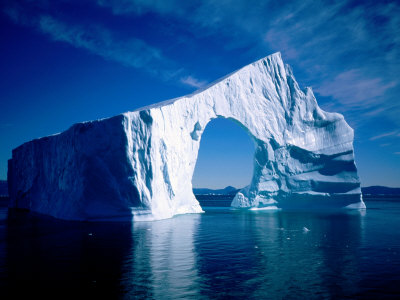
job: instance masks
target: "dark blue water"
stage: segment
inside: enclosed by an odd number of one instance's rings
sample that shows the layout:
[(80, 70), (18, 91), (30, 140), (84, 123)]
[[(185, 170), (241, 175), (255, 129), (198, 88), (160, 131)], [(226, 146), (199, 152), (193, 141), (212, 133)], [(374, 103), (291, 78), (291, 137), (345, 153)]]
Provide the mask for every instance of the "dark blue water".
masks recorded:
[(226, 208), (209, 208), (204, 214), (184, 215), (163, 221), (136, 223), (93, 223), (61, 221), (25, 212), (0, 209), (0, 299), (16, 298), (25, 295), (56, 299), (63, 297), (90, 297), (164, 299), (186, 299), (269, 298), (276, 299), (367, 298), (371, 299), (396, 298), (400, 295), (400, 199), (390, 201), (380, 200), (367, 202), (367, 212), (295, 212), (271, 211), (255, 212), (233, 211)]

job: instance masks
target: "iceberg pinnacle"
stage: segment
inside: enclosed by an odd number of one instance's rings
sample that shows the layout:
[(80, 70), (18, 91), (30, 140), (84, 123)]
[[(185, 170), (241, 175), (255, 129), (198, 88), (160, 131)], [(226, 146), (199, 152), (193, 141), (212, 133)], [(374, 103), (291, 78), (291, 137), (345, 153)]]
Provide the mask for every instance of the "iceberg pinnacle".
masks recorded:
[(254, 170), (251, 183), (237, 194), (232, 202), (233, 207), (259, 209), (287, 208), (364, 208), (353, 152), (353, 131), (340, 114), (326, 112), (320, 109), (310, 88), (301, 91), (289, 66), (283, 64), (280, 53), (274, 53), (243, 68), (190, 95), (166, 101), (106, 119), (76, 124), (59, 134), (30, 141), (13, 150), (12, 157), (9, 161), (8, 177), (10, 194), (10, 206), (24, 208), (63, 219), (76, 220), (150, 220), (168, 218), (177, 214), (203, 212), (192, 191), (192, 178), (204, 129), (211, 120), (220, 117), (236, 121), (252, 138), (256, 146), (254, 157)]

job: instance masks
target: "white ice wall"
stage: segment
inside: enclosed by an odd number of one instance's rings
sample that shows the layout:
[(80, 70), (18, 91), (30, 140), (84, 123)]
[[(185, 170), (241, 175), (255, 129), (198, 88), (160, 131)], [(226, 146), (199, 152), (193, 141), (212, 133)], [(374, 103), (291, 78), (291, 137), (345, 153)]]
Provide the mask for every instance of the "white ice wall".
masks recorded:
[(295, 80), (289, 67), (283, 64), (280, 53), (276, 53), (247, 66), (223, 78), (204, 89), (187, 96), (170, 100), (111, 118), (77, 124), (61, 134), (31, 141), (15, 149), (9, 164), (9, 178), (11, 206), (27, 208), (42, 213), (65, 219), (91, 220), (108, 219), (129, 219), (140, 220), (168, 218), (180, 213), (194, 213), (203, 211), (193, 194), (191, 183), (203, 131), (212, 119), (220, 117), (233, 119), (245, 129), (255, 142), (254, 172), (251, 184), (239, 192), (233, 201), (232, 206), (246, 208), (306, 208), (333, 207), (363, 208), (359, 179), (354, 161), (353, 146), (353, 131), (340, 114), (323, 112), (318, 106), (311, 89), (301, 90)]

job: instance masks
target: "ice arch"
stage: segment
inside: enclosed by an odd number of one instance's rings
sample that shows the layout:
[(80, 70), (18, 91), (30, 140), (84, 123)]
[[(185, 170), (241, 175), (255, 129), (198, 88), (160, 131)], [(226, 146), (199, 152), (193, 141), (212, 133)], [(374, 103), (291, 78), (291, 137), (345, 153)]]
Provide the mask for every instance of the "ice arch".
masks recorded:
[(116, 219), (132, 219), (136, 220), (169, 218), (177, 214), (202, 212), (201, 207), (193, 195), (191, 182), (202, 134), (209, 121), (218, 117), (230, 118), (237, 121), (245, 128), (257, 143), (254, 174), (251, 184), (235, 196), (232, 206), (244, 208), (304, 208), (331, 207), (364, 208), (353, 153), (353, 131), (340, 114), (324, 112), (320, 109), (310, 88), (300, 89), (289, 66), (283, 64), (280, 53), (276, 53), (249, 65), (190, 95), (163, 102), (110, 118), (77, 124), (60, 134), (28, 142), (13, 150), (8, 172), (11, 206), (22, 207), (60, 218), (80, 220)]

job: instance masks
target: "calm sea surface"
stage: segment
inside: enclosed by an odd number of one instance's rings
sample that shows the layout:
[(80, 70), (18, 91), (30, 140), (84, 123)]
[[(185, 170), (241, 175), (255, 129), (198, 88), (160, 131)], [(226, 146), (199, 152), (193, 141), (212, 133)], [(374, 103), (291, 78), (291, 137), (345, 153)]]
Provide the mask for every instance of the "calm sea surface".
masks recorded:
[[(274, 299), (367, 298), (373, 299), (394, 298), (400, 297), (400, 199), (381, 199), (366, 201), (368, 209), (364, 212), (331, 212), (235, 211), (228, 208), (206, 207), (204, 214), (184, 215), (167, 220), (137, 223), (102, 223), (66, 222), (21, 211), (15, 211), (0, 207), (0, 299), (17, 299), (21, 295), (37, 296), (54, 299), (90, 297), (112, 298), (175, 299), (182, 298), (189, 299), (270, 298)], [(206, 205), (217, 205), (209, 201)]]

